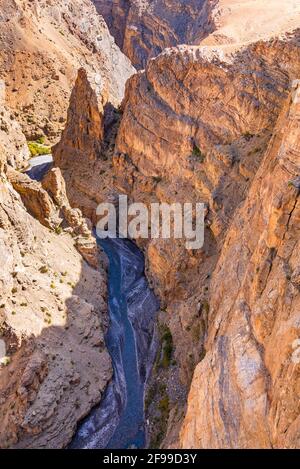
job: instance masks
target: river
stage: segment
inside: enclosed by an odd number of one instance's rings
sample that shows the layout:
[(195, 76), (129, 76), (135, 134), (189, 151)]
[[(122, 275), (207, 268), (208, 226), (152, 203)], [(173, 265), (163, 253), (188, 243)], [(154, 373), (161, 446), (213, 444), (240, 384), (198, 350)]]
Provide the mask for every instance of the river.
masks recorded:
[(106, 340), (106, 344), (112, 359), (114, 371), (113, 380), (109, 385), (101, 402), (81, 424), (70, 447), (75, 448), (108, 448), (112, 449), (139, 448), (145, 448), (145, 425), (144, 402), (145, 384), (151, 370), (156, 351), (156, 341), (154, 331), (156, 313), (159, 308), (158, 300), (150, 289), (144, 274), (144, 259), (142, 254), (134, 243), (128, 240), (120, 239), (108, 239), (99, 241), (109, 259), (109, 305), (110, 325)]

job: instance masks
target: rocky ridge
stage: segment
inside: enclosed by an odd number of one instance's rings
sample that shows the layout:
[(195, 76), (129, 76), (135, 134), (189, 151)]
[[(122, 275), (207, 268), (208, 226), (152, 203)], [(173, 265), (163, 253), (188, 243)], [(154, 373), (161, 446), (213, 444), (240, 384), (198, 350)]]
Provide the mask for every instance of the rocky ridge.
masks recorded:
[[(299, 379), (299, 304), (300, 300), (299, 267), (300, 194), (299, 111), (299, 84), (295, 84), (293, 93), (288, 96), (262, 164), (254, 180), (246, 200), (236, 215), (226, 237), (220, 257), (212, 278), (210, 290), (210, 319), (206, 344), (206, 357), (196, 368), (189, 396), (187, 413), (181, 434), (181, 446), (192, 448), (299, 448), (300, 422), (298, 395)], [(232, 284), (237, 286), (233, 295), (228, 295), (228, 291), (232, 291)]]

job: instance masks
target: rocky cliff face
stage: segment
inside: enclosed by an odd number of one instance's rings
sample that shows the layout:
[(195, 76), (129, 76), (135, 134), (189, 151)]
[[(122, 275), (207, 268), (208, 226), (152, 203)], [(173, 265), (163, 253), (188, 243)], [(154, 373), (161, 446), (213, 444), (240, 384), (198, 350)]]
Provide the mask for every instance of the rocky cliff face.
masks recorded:
[(201, 44), (218, 45), (222, 44), (247, 43), (276, 36), (298, 27), (299, 3), (295, 0), (287, 0), (283, 9), (281, 0), (269, 0), (265, 3), (261, 0), (253, 0), (245, 2), (234, 0), (92, 0), (98, 11), (105, 19), (111, 32), (120, 48), (126, 54), (137, 69), (145, 68), (148, 60), (156, 56), (166, 48), (182, 44), (197, 45)]
[(244, 204), (236, 215), (224, 243), (220, 258), (212, 278), (210, 322), (206, 344), (207, 355), (196, 369), (189, 397), (187, 413), (181, 435), (181, 445), (185, 448), (229, 447), (234, 448), (299, 448), (300, 423), (298, 395), (299, 379), (299, 281), (300, 180), (299, 125), (299, 88), (295, 88), (293, 97), (289, 96), (280, 117), (271, 142)]
[[(23, 162), (25, 138), (16, 123), (8, 117), (7, 126), (2, 128), (0, 154), (0, 259), (1, 263), (0, 292), (0, 447), (33, 448), (61, 448), (70, 441), (77, 424), (101, 398), (102, 393), (112, 374), (110, 359), (105, 347), (103, 335), (107, 325), (106, 308), (106, 275), (99, 261), (99, 254), (88, 224), (79, 211), (71, 209), (65, 193), (64, 182), (58, 169), (53, 168), (43, 181), (43, 186), (12, 168), (11, 164)], [(7, 109), (1, 109), (1, 118), (12, 115)], [(8, 148), (11, 152), (7, 158)]]
[(185, 1), (167, 0), (92, 0), (98, 11), (105, 19), (111, 32), (120, 48), (130, 59), (134, 66), (139, 69), (144, 68), (149, 58), (157, 56), (163, 49), (181, 44), (192, 44), (206, 36), (213, 28), (210, 15), (212, 6), (216, 1), (208, 2), (204, 0), (191, 0)]
[(44, 134), (52, 141), (56, 141), (64, 125), (70, 92), (80, 66), (84, 66), (97, 87), (99, 93), (106, 93), (109, 99), (114, 105), (118, 105), (123, 96), (125, 82), (134, 70), (129, 61), (120, 51), (110, 34), (102, 17), (96, 13), (95, 8), (89, 0), (45, 1), (3, 0), (1, 4), (0, 21), (0, 77), (6, 85), (6, 96), (8, 104), (22, 126), (27, 138), (32, 140)]
[[(129, 82), (124, 103), (124, 113), (118, 135), (114, 161), (120, 186), (131, 195), (132, 199), (148, 203), (153, 199), (166, 202), (201, 201), (207, 204), (205, 244), (204, 249), (195, 253), (185, 249), (181, 242), (153, 240), (146, 244), (149, 274), (157, 291), (165, 300), (167, 308), (163, 318), (172, 332), (176, 358), (183, 382), (188, 384), (195, 364), (204, 355), (203, 340), (206, 328), (211, 320), (211, 288), (217, 289), (216, 285), (210, 287), (210, 279), (221, 251), (224, 238), (236, 210), (246, 195), (268, 145), (277, 119), (290, 88), (291, 81), (299, 76), (299, 47), (297, 39), (289, 41), (262, 42), (243, 48), (192, 48), (182, 47), (165, 52), (148, 64), (145, 73), (134, 76)], [(284, 55), (291, 57), (281, 67), (279, 58)], [(229, 283), (224, 289), (224, 300), (230, 296)], [(172, 446), (171, 435), (164, 443)], [(231, 288), (235, 290), (236, 282), (232, 279)], [(214, 444), (211, 440), (207, 440), (207, 447)], [(229, 395), (225, 394), (223, 399), (224, 405)], [(188, 447), (188, 440), (184, 440), (183, 446)], [(223, 269), (222, 276), (228, 278)], [(173, 423), (168, 427), (173, 431)]]

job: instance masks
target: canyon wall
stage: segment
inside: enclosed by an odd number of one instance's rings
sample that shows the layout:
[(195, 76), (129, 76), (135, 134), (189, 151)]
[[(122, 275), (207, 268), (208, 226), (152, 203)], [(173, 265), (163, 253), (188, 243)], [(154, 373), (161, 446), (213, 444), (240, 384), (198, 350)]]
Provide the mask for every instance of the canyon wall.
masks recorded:
[(190, 0), (186, 1), (170, 0), (92, 0), (98, 11), (105, 19), (111, 32), (120, 48), (130, 59), (133, 65), (139, 69), (144, 68), (149, 58), (155, 57), (166, 48), (185, 43), (192, 44), (206, 36), (214, 28), (210, 16), (211, 9), (216, 0), (209, 2), (205, 0)]
[(284, 34), (287, 30), (291, 31), (299, 26), (298, 20), (300, 9), (299, 2), (292, 0), (285, 1), (284, 8), (281, 0), (246, 0), (148, 0), (92, 0), (98, 11), (104, 18), (119, 47), (130, 59), (133, 65), (138, 69), (145, 68), (148, 60), (156, 56), (166, 48), (184, 44), (193, 45), (206, 44), (211, 45), (248, 43)]
[(100, 400), (103, 392), (112, 375), (110, 358), (104, 343), (104, 333), (107, 327), (106, 274), (94, 239), (91, 234), (91, 223), (83, 218), (80, 211), (71, 208), (66, 196), (64, 181), (58, 168), (53, 168), (40, 184), (13, 168), (26, 165), (28, 150), (20, 126), (12, 119), (12, 112), (1, 106), (0, 157), (0, 259), (1, 263), (0, 288), (0, 448), (60, 448), (66, 446), (71, 439), (77, 424)]
[(210, 290), (210, 319), (204, 360), (196, 367), (188, 402), (188, 409), (181, 435), (182, 448), (299, 448), (300, 441), (299, 388), (299, 320), (300, 292), (299, 273), (300, 207), (299, 203), (300, 185), (299, 116), (299, 85), (295, 84), (292, 95), (288, 97), (275, 129), (274, 135), (244, 204), (237, 213), (225, 239), (222, 251), (212, 279)]
[(64, 126), (70, 93), (79, 68), (84, 65), (100, 95), (106, 93), (108, 100), (117, 106), (123, 97), (126, 80), (135, 71), (128, 59), (122, 54), (112, 38), (102, 17), (98, 14), (90, 0), (50, 0), (46, 1), (2, 0), (0, 16), (0, 78), (6, 85), (6, 99), (15, 117), (20, 123), (27, 139), (33, 140), (45, 134), (51, 142), (57, 141)]

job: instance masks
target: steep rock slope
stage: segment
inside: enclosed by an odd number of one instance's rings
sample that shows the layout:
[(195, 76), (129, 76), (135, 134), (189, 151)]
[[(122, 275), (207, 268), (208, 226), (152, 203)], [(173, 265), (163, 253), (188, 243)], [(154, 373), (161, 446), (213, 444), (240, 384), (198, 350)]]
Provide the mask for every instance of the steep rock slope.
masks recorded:
[(121, 52), (111, 36), (103, 19), (96, 11), (90, 0), (50, 0), (46, 1), (36, 0), (2, 0), (0, 10), (0, 78), (6, 83), (6, 96), (8, 104), (21, 124), (27, 138), (32, 139), (44, 134), (52, 141), (57, 140), (65, 120), (70, 92), (80, 66), (85, 66), (100, 94), (106, 93), (109, 100), (117, 106), (123, 96), (125, 82), (134, 70), (129, 61)]
[[(78, 423), (101, 398), (102, 393), (112, 374), (110, 359), (105, 347), (103, 335), (107, 325), (106, 308), (106, 274), (99, 262), (99, 255), (87, 221), (83, 219), (80, 213), (69, 206), (60, 172), (56, 167), (43, 181), (43, 186), (15, 170), (8, 162), (22, 161), (24, 156), (23, 146), (25, 139), (16, 123), (9, 118), (8, 130), (1, 136), (0, 157), (0, 317), (0, 447), (35, 448), (63, 448), (70, 440)], [(4, 148), (13, 151), (8, 161)], [(8, 110), (2, 109), (1, 116), (12, 114)]]
[(200, 40), (212, 30), (212, 25), (210, 21), (210, 14), (211, 8), (215, 1), (209, 2), (205, 0), (190, 0), (186, 1), (170, 0), (92, 0), (98, 11), (105, 19), (111, 32), (122, 51), (128, 56), (135, 67), (143, 69), (149, 58), (157, 56), (163, 49), (185, 43), (193, 44), (195, 40)]
[(113, 36), (121, 49), (138, 69), (144, 68), (149, 58), (155, 57), (166, 48), (182, 44), (196, 45), (203, 44), (220, 44), (247, 43), (275, 36), (298, 27), (298, 18), (300, 7), (298, 0), (288, 0), (284, 2), (284, 8), (281, 0), (270, 0), (266, 1), (258, 0), (190, 0), (186, 1), (174, 0), (92, 0), (98, 11), (105, 19)]
[(223, 249), (211, 283), (211, 318), (206, 347), (207, 353), (205, 358), (196, 369), (189, 397), (187, 413), (181, 435), (182, 447), (196, 448), (219, 447), (242, 448), (299, 448), (300, 442), (299, 372), (300, 290), (300, 259), (299, 255), (300, 225), (300, 167), (299, 128), (300, 108), (299, 101), (300, 89), (296, 88), (284, 107), (263, 162), (256, 176), (244, 205), (237, 213), (224, 243)]

